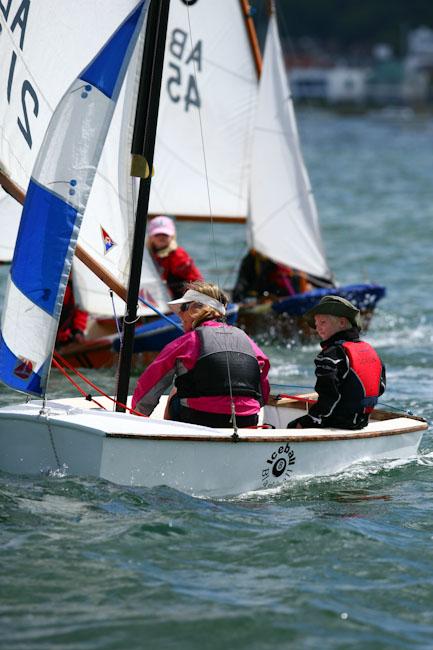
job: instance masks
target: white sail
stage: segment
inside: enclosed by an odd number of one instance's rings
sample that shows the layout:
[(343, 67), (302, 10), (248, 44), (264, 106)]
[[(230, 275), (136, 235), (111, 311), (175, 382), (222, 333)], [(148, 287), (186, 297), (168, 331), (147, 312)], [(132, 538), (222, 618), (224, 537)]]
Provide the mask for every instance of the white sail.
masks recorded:
[(322, 278), (330, 278), (331, 274), (325, 256), (315, 203), (301, 152), (294, 111), (285, 71), (275, 14), (270, 19), (265, 47), (253, 141), (250, 199), (249, 246), (277, 262)]
[[(251, 134), (257, 95), (257, 76), (239, 0), (203, 0), (189, 3), (182, 0), (171, 0), (161, 95), (155, 156), (155, 175), (152, 181), (150, 212), (177, 215), (209, 215), (229, 217), (247, 216), (251, 147)], [(207, 173), (209, 184), (209, 196), (206, 181)]]
[(11, 262), (21, 215), (22, 206), (0, 188), (0, 204), (1, 226), (0, 251), (0, 263), (7, 263)]
[(0, 169), (25, 192), (33, 166), (52, 113), (71, 82), (99, 50), (120, 23), (136, 4), (133, 0), (117, 0), (111, 4), (108, 12), (106, 0), (74, 0), (73, 4), (65, 0), (32, 0), (32, 2), (0, 1), (0, 77), (2, 90), (0, 97)]
[(79, 232), (98, 164), (125, 74), (147, 10), (147, 0), (142, 0), (133, 9), (94, 57), (69, 86), (52, 115), (34, 166), (28, 188), (8, 282), (0, 335), (0, 378), (11, 387), (35, 395), (44, 395), (66, 285)]
[[(116, 0), (107, 12), (106, 0), (74, 0), (72, 12), (70, 2), (65, 0), (35, 0), (31, 3), (0, 3), (0, 78), (6, 91), (0, 94), (0, 170), (25, 192), (44, 133), (54, 109), (72, 80), (96, 53), (109, 36), (137, 3), (133, 0)], [(129, 274), (129, 256), (131, 251), (134, 217), (133, 182), (129, 176), (129, 158), (135, 96), (134, 75), (129, 74), (123, 89), (97, 172), (78, 243), (126, 288)], [(108, 288), (82, 265), (77, 265), (77, 278), (74, 284), (79, 303), (93, 314), (106, 316), (113, 314)], [(167, 293), (157, 274), (148, 255), (144, 265), (142, 290), (155, 305), (166, 310)], [(0, 204), (0, 222), (2, 226), (9, 213)], [(104, 231), (114, 244), (108, 252), (104, 244)], [(125, 304), (115, 297), (117, 311), (123, 313)], [(148, 313), (147, 307), (140, 313)], [(125, 128), (121, 137), (119, 131)]]
[[(138, 186), (137, 179), (130, 176), (130, 157), (137, 90), (137, 75), (134, 74), (141, 59), (143, 44), (142, 40), (137, 46), (117, 104), (109, 132), (106, 140), (80, 233), (79, 242), (80, 246), (124, 287), (128, 285)], [(100, 280), (79, 260), (75, 258), (73, 266), (74, 292), (77, 303), (84, 309), (95, 316), (106, 317), (113, 316), (113, 305), (108, 287)], [(169, 297), (166, 286), (162, 282), (147, 250), (144, 251), (141, 282), (141, 293), (145, 299), (160, 310), (165, 312), (169, 311), (167, 304)], [(114, 294), (114, 308), (117, 315), (124, 315), (124, 302)], [(138, 311), (139, 315), (155, 314), (150, 308), (140, 305)]]

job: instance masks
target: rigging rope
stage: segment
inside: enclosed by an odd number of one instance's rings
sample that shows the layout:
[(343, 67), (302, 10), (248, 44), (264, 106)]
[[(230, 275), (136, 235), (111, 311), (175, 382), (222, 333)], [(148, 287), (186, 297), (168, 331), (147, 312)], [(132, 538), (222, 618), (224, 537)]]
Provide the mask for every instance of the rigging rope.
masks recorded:
[(122, 343), (123, 334), (119, 325), (119, 320), (117, 316), (114, 300), (114, 294), (111, 288), (109, 292), (112, 304), (113, 313), (119, 338), (119, 339)]
[(69, 370), (73, 372), (83, 381), (104, 397), (116, 405), (119, 405), (124, 408), (132, 414), (145, 417), (143, 414), (120, 402), (106, 393), (74, 367), (63, 357), (55, 351), (53, 359), (53, 363), (72, 384), (79, 391), (81, 395), (86, 397), (90, 401), (92, 401), (105, 410), (108, 410), (104, 406), (96, 401), (90, 394), (86, 393), (78, 383), (66, 372), (65, 367)]
[(178, 330), (183, 334), (184, 332), (181, 326), (173, 320), (168, 316), (162, 312), (155, 306), (151, 303), (145, 300), (143, 297), (139, 296), (138, 298), (140, 302), (141, 302), (148, 307), (154, 311), (159, 316), (167, 321)]

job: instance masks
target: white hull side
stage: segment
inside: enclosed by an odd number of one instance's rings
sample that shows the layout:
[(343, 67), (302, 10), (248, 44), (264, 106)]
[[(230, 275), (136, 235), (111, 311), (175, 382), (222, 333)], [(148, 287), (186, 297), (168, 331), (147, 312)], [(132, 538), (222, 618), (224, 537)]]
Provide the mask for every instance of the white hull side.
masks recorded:
[[(39, 414), (41, 402), (32, 403), (0, 409), (0, 469), (9, 473), (28, 474), (58, 470), (71, 475), (92, 476), (123, 485), (150, 487), (165, 485), (198, 496), (228, 496), (276, 486), (299, 477), (307, 478), (335, 474), (357, 462), (391, 459), (407, 459), (415, 455), (426, 425), (422, 422), (403, 417), (371, 424), (362, 433), (331, 430), (244, 429), (239, 431), (240, 441), (234, 444), (230, 430), (218, 430), (179, 423), (103, 411), (78, 409), (61, 402), (47, 403), (49, 416)], [(288, 410), (271, 407), (266, 414), (268, 423), (277, 414)], [(289, 420), (298, 414), (291, 408)]]
[[(104, 444), (100, 477), (115, 483), (150, 487), (166, 485), (191, 494), (205, 496), (223, 496), (240, 494), (255, 490), (278, 486), (294, 478), (309, 478), (335, 474), (355, 463), (362, 461), (375, 461), (394, 458), (407, 459), (415, 455), (422, 435), (412, 433), (397, 436), (390, 442), (390, 438), (376, 438), (372, 441), (358, 440), (348, 440), (332, 442), (242, 443), (224, 442), (163, 441), (135, 440), (129, 441), (128, 453), (125, 454), (124, 439), (111, 439)], [(292, 465), (288, 465), (289, 453), (293, 461)]]

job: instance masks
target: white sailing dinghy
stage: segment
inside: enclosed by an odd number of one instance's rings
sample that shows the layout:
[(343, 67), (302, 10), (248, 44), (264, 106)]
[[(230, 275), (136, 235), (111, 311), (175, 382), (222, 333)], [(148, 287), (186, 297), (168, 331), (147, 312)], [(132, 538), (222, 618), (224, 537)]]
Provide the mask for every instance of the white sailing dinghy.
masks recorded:
[[(61, 99), (50, 120), (33, 169), (9, 277), (0, 335), (0, 378), (7, 386), (37, 399), (0, 409), (0, 470), (24, 474), (48, 471), (93, 476), (127, 485), (152, 487), (163, 484), (197, 495), (224, 496), (281, 485), (295, 477), (308, 477), (335, 473), (361, 460), (407, 459), (415, 454), (426, 423), (419, 418), (377, 412), (363, 431), (314, 430), (288, 431), (285, 425), (304, 411), (298, 399), (277, 399), (263, 409), (259, 428), (220, 430), (162, 419), (163, 402), (153, 417), (145, 418), (119, 411), (104, 410), (106, 398), (94, 403), (81, 398), (46, 399), (51, 359), (63, 296), (82, 220), (107, 133), (126, 72), (135, 76), (138, 93), (136, 119), (132, 141), (132, 170), (140, 180), (137, 210), (139, 215), (147, 214), (164, 46), (169, 0), (119, 0), (116, 4), (119, 26), (98, 50)], [(146, 220), (137, 217), (133, 242), (122, 353), (119, 367), (118, 402), (126, 402)], [(137, 66), (144, 50), (140, 75)], [(138, 38), (146, 24), (145, 39)], [(3, 32), (13, 33), (2, 24)]]

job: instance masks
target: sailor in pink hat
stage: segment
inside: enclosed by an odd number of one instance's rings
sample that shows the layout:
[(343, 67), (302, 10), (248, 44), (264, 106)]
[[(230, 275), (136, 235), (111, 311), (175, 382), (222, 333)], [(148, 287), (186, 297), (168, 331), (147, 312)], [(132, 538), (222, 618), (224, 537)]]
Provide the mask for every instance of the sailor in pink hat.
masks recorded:
[(173, 220), (167, 216), (161, 215), (155, 217), (148, 222), (147, 229), (147, 240), (149, 250), (162, 278), (166, 283), (173, 297), (178, 298), (182, 296), (184, 292), (186, 284), (198, 280), (203, 280), (202, 276), (195, 264), (193, 260), (185, 250), (177, 244), (176, 237), (176, 229)]
[(152, 218), (148, 225), (148, 234), (150, 238), (157, 235), (164, 235), (169, 237), (173, 237), (176, 235), (176, 231), (175, 226), (173, 221), (170, 217), (166, 216), (159, 216)]

